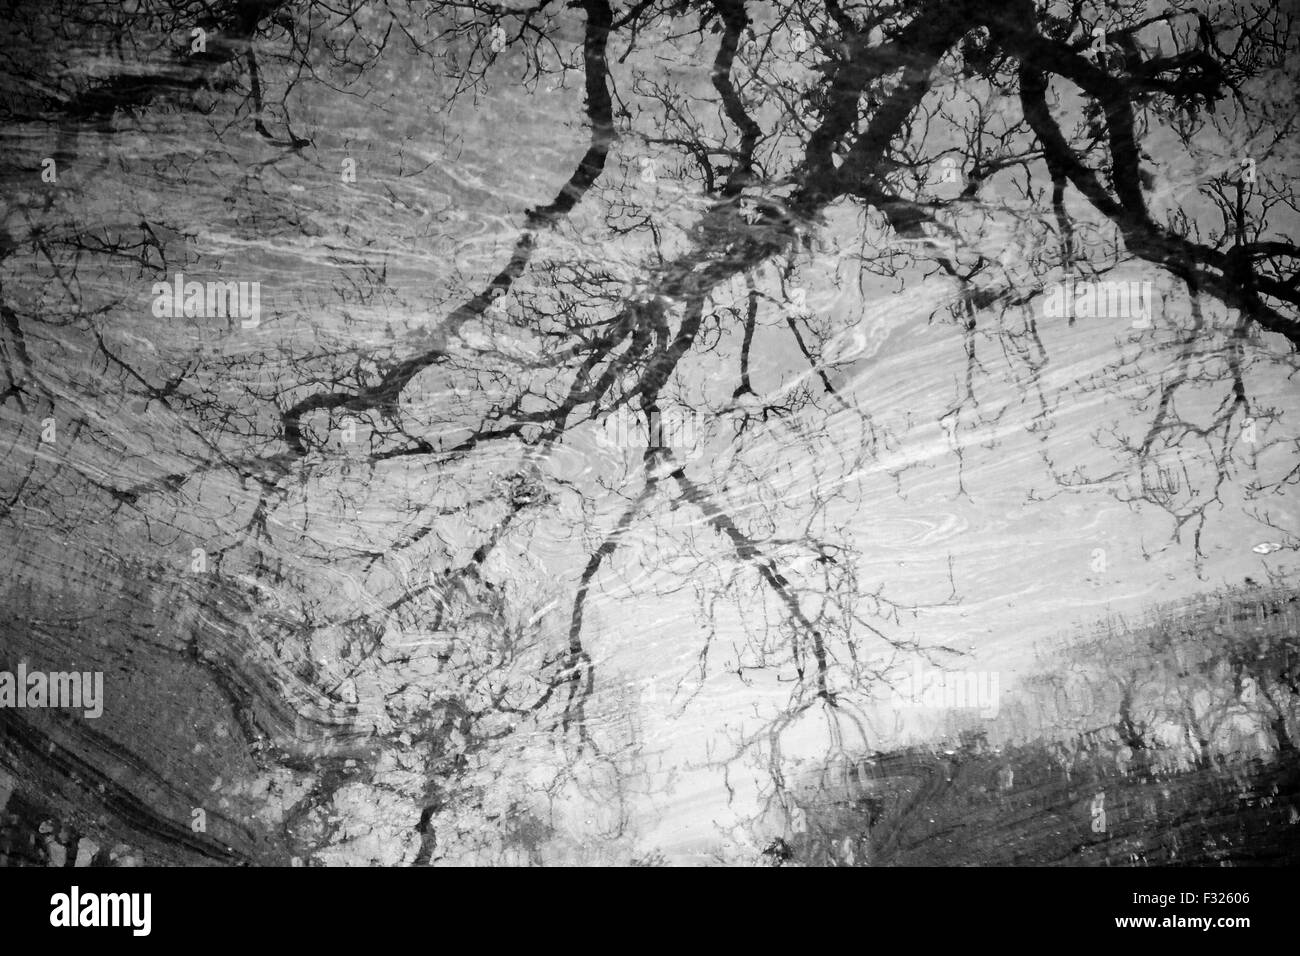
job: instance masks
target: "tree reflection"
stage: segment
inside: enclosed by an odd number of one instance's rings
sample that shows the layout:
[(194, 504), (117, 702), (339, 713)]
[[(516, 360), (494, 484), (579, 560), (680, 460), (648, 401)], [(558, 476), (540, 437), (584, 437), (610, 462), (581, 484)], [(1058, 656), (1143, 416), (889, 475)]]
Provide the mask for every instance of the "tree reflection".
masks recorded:
[[(208, 672), (250, 748), (271, 748), (259, 772), (354, 756), (363, 736), (373, 776), (320, 772), (288, 816), (303, 821), (362, 786), (395, 792), (394, 859), (430, 862), (490, 819), (536, 863), (546, 809), (560, 790), (626, 798), (643, 785), (638, 735), (612, 716), (598, 661), (621, 629), (591, 623), (623, 593), (674, 601), (690, 581), (700, 613), (681, 627), (698, 674), (777, 683), (784, 697), (736, 739), (726, 761), (757, 755), (781, 797), (781, 734), (815, 714), (835, 740), (872, 736), (864, 705), (897, 674), (873, 656), (923, 649), (903, 624), (961, 596), (953, 564), (929, 594), (901, 594), (867, 567), (873, 502), (861, 479), (918, 427), (868, 388), (873, 356), (895, 329), (937, 324), (955, 329), (956, 392), (938, 418), (964, 496), (967, 461), (1014, 427), (1036, 434), (1054, 495), (1094, 486), (1171, 516), (1173, 535), (1204, 555), (1207, 522), (1247, 464), (1244, 502), (1292, 550), (1296, 531), (1274, 502), (1297, 478), (1284, 411), (1253, 395), (1292, 374), (1300, 328), (1294, 198), (1282, 134), (1293, 122), (1290, 15), (1272, 5), (977, 3), (970, 0), (539, 4), (235, 1), (205, 6), (157, 0), (124, 5), (12, 4), (4, 46), (8, 202), (0, 242), (7, 467), (0, 507), (16, 565), (56, 581), (60, 549), (118, 557), (117, 577), (145, 573), (199, 610), (174, 653)], [(1038, 314), (1065, 281), (1156, 282), (1164, 299), (1159, 320), (1121, 330), (1111, 366), (1059, 378), (1058, 321)], [(257, 330), (194, 315), (164, 327), (142, 321), (146, 290), (182, 271), (196, 281), (260, 282), (265, 317)], [(1108, 453), (1102, 469), (1049, 440), (1064, 399), (1092, 392), (1128, 399), (1099, 413), (1093, 438)], [(647, 424), (687, 415), (702, 423), (685, 448), (652, 442), (614, 451), (599, 441), (603, 422), (630, 413)], [(1113, 688), (1130, 750), (1146, 752), (1152, 717), (1138, 711), (1157, 647)], [(343, 835), (318, 822), (281, 838), (274, 851), (321, 858)], [(1225, 717), (1187, 688), (1178, 713), (1195, 740), (1211, 740)], [(501, 786), (488, 810), (489, 777), (516, 759), (554, 771)], [(1292, 697), (1260, 684), (1286, 739)], [(616, 842), (628, 827), (625, 808), (597, 829)]]

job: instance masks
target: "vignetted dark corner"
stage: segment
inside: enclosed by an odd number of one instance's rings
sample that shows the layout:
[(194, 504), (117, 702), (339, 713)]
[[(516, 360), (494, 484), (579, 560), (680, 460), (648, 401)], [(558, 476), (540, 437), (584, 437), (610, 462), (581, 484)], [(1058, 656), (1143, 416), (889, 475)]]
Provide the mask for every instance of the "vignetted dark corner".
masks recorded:
[(517, 0), (3, 0), (0, 4), (0, 609), (0, 864), (45, 867), (160, 865), (1232, 865), (1300, 862), (1300, 403), (1296, 4), (1290, 0)]

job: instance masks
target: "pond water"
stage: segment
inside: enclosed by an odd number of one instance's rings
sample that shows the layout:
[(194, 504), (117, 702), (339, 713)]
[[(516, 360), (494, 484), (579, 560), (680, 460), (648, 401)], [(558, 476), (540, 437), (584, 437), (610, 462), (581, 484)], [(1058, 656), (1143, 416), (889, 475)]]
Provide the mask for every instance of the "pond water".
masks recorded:
[[(1272, 137), (1295, 102), (1286, 42), (1256, 37), (1239, 98), (1215, 111), (1161, 60), (1190, 42), (1193, 7), (1148, 25), (1144, 4), (1124, 4), (1100, 61), (1067, 6), (1015, 27), (1001, 14), (932, 4), (621, 4), (220, 3), (200, 23), (180, 4), (125, 5), (116, 15), (63, 3), (13, 5), (2, 45), (6, 164), (0, 250), (5, 609), (0, 662), (16, 693), (0, 700), (0, 798), (8, 862), (430, 864), (954, 862), (900, 853), (925, 807), (968, 789), (1027, 801), (1035, 850), (1021, 861), (998, 855), (999, 811), (966, 830), (960, 862), (1063, 861), (1043, 835), (1061, 818), (1099, 837), (1103, 803), (1037, 764), (1041, 753), (1105, 752), (1105, 774), (1176, 775), (1174, 800), (1233, 801), (1232, 779), (1289, 827), (1299, 700), (1290, 599), (1298, 537), (1297, 482), (1294, 137)], [(1111, 813), (1147, 851), (1180, 838), (1148, 792), (1110, 782)], [(91, 719), (52, 694), (27, 706), (23, 673), (102, 675), (102, 714)], [(1269, 617), (1235, 619), (1214, 617), (1225, 591)], [(1169, 656), (1173, 647), (1211, 647), (1198, 670)], [(1244, 641), (1280, 670), (1252, 679)], [(1115, 841), (1079, 862), (1118, 859)]]

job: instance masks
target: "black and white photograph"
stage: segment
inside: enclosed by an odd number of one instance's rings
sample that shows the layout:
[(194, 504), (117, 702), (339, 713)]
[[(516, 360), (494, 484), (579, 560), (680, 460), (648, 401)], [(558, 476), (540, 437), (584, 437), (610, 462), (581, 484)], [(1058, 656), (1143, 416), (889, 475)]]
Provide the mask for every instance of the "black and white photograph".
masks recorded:
[[(0, 868), (57, 889), (32, 924), (149, 934), (147, 897), (113, 902), (111, 874), (247, 869), (338, 871), (424, 868), (903, 868), (955, 873), (976, 893), (988, 870), (1095, 869), (1140, 871), (1147, 880), (1093, 908), (1115, 938), (1160, 924), (1222, 934), (1252, 925), (1234, 870), (1300, 864), (1300, 83), (1300, 4), (1274, 0), (2, 0), (0, 41)], [(1186, 867), (1217, 878), (1167, 882)]]

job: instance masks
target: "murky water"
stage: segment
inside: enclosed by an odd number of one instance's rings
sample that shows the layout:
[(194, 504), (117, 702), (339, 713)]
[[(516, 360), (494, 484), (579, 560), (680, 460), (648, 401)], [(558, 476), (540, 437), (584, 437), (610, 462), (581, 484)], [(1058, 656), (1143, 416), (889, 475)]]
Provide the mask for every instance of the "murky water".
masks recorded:
[[(1249, 118), (1220, 112), (1189, 146), (1174, 105), (1139, 95), (1147, 222), (1131, 226), (1132, 190), (1085, 139), (1090, 99), (1048, 68), (1051, 111), (1086, 172), (1052, 206), (1052, 177), (1010, 67), (987, 66), (971, 37), (1024, 54), (991, 10), (954, 25), (919, 2), (885, 26), (815, 14), (802, 41), (785, 5), (617, 8), (592, 3), (500, 17), (442, 6), (269, 4), (253, 24), (228, 11), (200, 25), (166, 2), (111, 22), (73, 5), (17, 5), (3, 45), (6, 167), (0, 249), (5, 610), (0, 669), (103, 674), (103, 717), (1, 699), (0, 798), (9, 861), (376, 864), (1095, 862), (1218, 860), (1203, 841), (1239, 839), (1236, 860), (1254, 860), (1258, 826), (1295, 827), (1296, 639), (1288, 602), (1297, 546), (1294, 256), (1286, 249), (1254, 263), (1260, 295), (1244, 299), (1213, 241), (1184, 268), (1160, 258), (1176, 239), (1223, 228), (1215, 197), (1239, 198), (1243, 226), (1285, 247), (1296, 226), (1286, 175), (1293, 142), (1252, 151), (1249, 178), (1234, 165)], [(1281, 663), (1244, 698), (1251, 667), (1230, 640), (1256, 619), (1197, 612), (1187, 646), (1209, 646), (1198, 684), (1164, 657), (1151, 623), (1228, 591), (1276, 621), (1256, 657)], [(925, 842), (972, 792), (987, 800), (950, 853)], [(1292, 79), (1285, 59), (1254, 64), (1248, 94), (1263, 103)], [(1169, 820), (1191, 807), (1211, 821), (1195, 833)], [(1102, 626), (1106, 641), (1070, 643)]]

